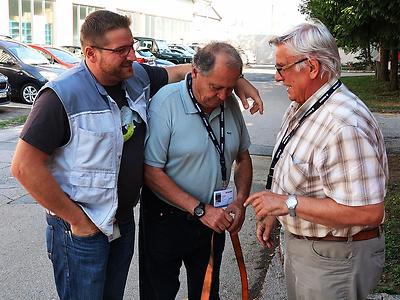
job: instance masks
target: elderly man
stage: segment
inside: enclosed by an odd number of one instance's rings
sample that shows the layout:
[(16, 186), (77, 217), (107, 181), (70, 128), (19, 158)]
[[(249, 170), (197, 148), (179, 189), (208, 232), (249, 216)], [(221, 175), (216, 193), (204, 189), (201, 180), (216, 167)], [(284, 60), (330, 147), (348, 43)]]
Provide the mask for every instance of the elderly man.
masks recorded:
[(283, 82), (292, 103), (285, 114), (277, 140), (267, 184), (267, 191), (254, 194), (246, 200), (246, 205), (253, 205), (257, 218), (257, 236), (261, 244), (271, 247), (270, 234), (277, 216), (285, 232), (285, 272), (289, 299), (364, 299), (378, 282), (384, 262), (384, 238), (381, 225), (384, 215), (384, 200), (388, 175), (387, 159), (382, 134), (375, 119), (364, 103), (340, 82), (339, 77), (341, 64), (336, 43), (329, 31), (322, 23), (315, 21), (297, 26), (285, 35), (273, 38), (270, 42), (276, 46), (276, 81)]
[[(135, 41), (131, 32), (129, 18), (107, 10), (99, 10), (88, 15), (81, 28), (81, 44), (85, 59), (79, 66), (68, 71), (54, 81), (47, 84), (40, 92), (22, 132), (12, 163), (12, 171), (15, 176), (37, 201), (47, 209), (47, 252), (52, 262), (58, 294), (61, 299), (122, 299), (128, 272), (134, 249), (134, 226), (133, 207), (137, 202), (143, 179), (144, 142), (146, 137), (147, 118), (146, 107), (151, 96), (167, 83), (181, 80), (190, 69), (190, 65), (173, 66), (167, 69), (138, 64), (135, 55)], [(258, 93), (242, 79), (238, 81), (243, 95), (250, 94), (259, 101)], [(262, 106), (260, 102), (251, 112)]]
[[(205, 274), (210, 254), (210, 249), (214, 247), (214, 267), (210, 299), (218, 299), (219, 283), (219, 272), (225, 240), (225, 229), (235, 235), (239, 231), (244, 220), (245, 212), (243, 204), (249, 193), (252, 179), (252, 165), (248, 150), (250, 143), (249, 136), (241, 113), (232, 91), (242, 73), (242, 62), (238, 53), (233, 47), (225, 43), (212, 43), (198, 51), (194, 57), (192, 71), (183, 81), (163, 88), (154, 96), (149, 109), (149, 122), (150, 136), (145, 148), (145, 183), (155, 194), (146, 188), (143, 193), (141, 203), (141, 219), (139, 245), (140, 275), (140, 289), (141, 299), (174, 299), (179, 289), (179, 271), (183, 261), (187, 271), (188, 293), (189, 299), (200, 299)], [(228, 187), (232, 162), (236, 162), (234, 175), (237, 192), (234, 198), (232, 188)], [(221, 206), (227, 206), (226, 211)]]

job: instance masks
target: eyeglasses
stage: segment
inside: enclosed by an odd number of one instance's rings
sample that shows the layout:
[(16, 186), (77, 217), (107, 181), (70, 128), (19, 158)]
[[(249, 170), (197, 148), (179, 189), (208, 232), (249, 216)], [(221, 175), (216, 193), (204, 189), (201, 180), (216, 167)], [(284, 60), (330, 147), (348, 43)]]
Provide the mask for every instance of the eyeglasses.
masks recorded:
[(125, 46), (114, 48), (105, 48), (97, 46), (91, 46), (91, 47), (102, 50), (109, 51), (110, 51), (120, 56), (121, 57), (127, 57), (132, 50), (136, 51), (139, 47), (139, 42), (138, 40), (134, 40), (134, 41), (132, 44)]
[(286, 65), (281, 67), (276, 65), (275, 66), (276, 69), (280, 76), (283, 77), (283, 72), (292, 67), (307, 60), (308, 60), (308, 58), (304, 58), (302, 59), (297, 61)]

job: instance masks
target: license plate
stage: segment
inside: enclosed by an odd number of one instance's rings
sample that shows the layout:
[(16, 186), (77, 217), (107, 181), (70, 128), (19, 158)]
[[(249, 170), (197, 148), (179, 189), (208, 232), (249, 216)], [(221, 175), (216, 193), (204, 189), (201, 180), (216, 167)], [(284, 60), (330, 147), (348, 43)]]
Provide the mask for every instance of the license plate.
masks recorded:
[(7, 97), (7, 93), (5, 92), (0, 92), (0, 98), (6, 98)]

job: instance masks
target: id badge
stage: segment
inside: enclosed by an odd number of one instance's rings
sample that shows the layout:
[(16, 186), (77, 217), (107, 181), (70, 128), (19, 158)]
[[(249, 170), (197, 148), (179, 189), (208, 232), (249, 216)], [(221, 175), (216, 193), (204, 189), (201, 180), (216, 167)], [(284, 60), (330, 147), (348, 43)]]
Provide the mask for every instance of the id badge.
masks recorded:
[(213, 206), (217, 208), (223, 207), (227, 207), (232, 201), (233, 203), (234, 195), (233, 188), (229, 188), (222, 190), (214, 191), (213, 196)]

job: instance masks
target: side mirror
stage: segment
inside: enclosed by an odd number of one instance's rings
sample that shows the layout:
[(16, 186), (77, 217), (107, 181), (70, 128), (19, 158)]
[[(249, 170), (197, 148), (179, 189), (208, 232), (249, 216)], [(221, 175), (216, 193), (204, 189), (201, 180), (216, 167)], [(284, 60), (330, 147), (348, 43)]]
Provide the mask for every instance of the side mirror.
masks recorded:
[(9, 65), (16, 65), (17, 64), (15, 60), (11, 59), (8, 59), (5, 63)]

